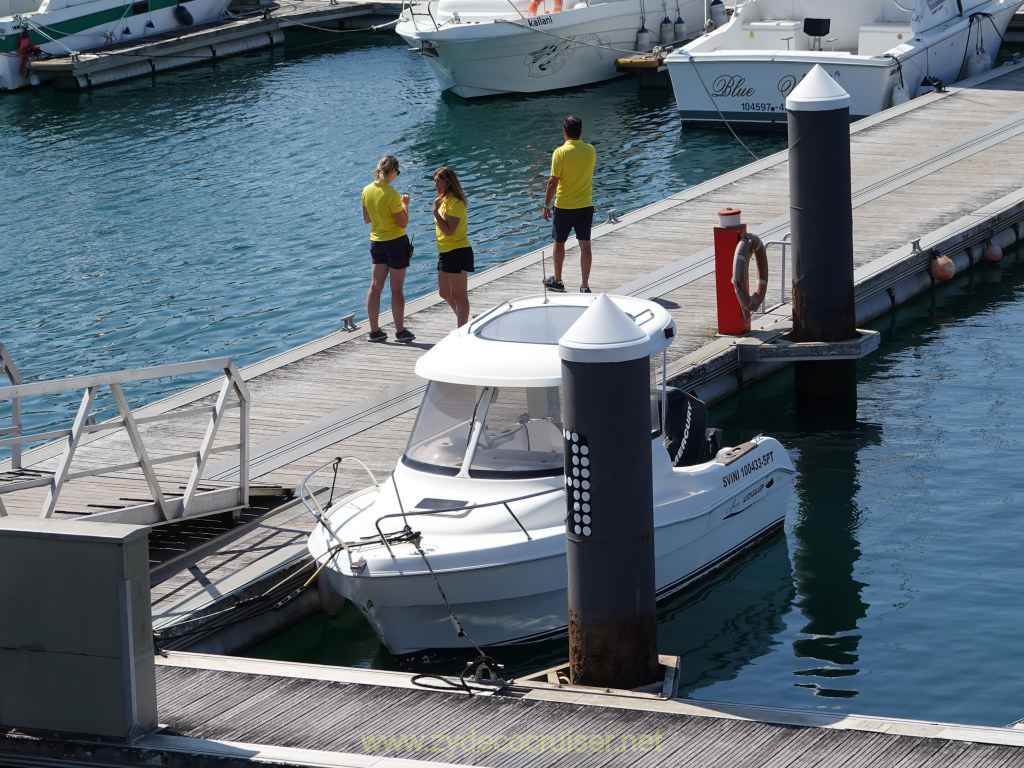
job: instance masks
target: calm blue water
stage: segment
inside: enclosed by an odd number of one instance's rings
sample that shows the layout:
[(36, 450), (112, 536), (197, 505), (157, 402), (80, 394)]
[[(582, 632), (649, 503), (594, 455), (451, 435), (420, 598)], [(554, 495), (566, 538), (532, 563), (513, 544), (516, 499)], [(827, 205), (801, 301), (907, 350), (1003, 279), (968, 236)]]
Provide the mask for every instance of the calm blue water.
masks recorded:
[[(469, 102), (441, 96), (425, 65), (394, 35), (338, 35), (290, 32), (282, 48), (79, 94), (38, 91), (0, 96), (0, 146), (4, 148), (0, 338), (27, 379), (51, 378), (228, 354), (243, 364), (336, 330), (341, 313), (362, 309), (368, 271), (357, 195), (384, 152), (400, 157), (418, 250), (407, 282), (413, 295), (433, 289), (430, 173), (443, 162), (456, 167), (470, 195), (471, 235), (482, 268), (544, 244), (549, 236), (536, 211), (564, 114), (579, 113), (601, 159), (596, 188), (599, 214), (628, 211), (743, 164), (750, 156), (724, 134), (679, 131), (670, 92), (639, 92), (630, 80), (549, 96)], [(786, 373), (713, 410), (731, 442), (759, 431), (776, 435), (791, 449), (801, 472), (785, 534), (662, 611), (661, 650), (683, 655), (685, 696), (1001, 725), (1024, 715), (1024, 673), (1017, 662), (1020, 639), (1020, 479), (1013, 469), (1024, 351), (1018, 343), (1024, 275), (1015, 259), (1007, 259), (998, 278), (989, 269), (942, 287), (934, 299), (897, 312), (898, 329), (883, 322), (884, 347), (862, 364), (857, 428), (830, 430), (793, 412), (790, 380)], [(360, 617), (348, 610), (335, 622), (317, 619), (256, 650), (255, 654), (388, 668), (390, 661)], [(565, 659), (564, 641), (500, 655), (515, 675)], [(57, 420), (73, 407), (62, 399), (28, 415), (38, 424)], [(779, 137), (751, 137), (747, 142), (762, 157), (785, 146)], [(167, 393), (171, 382), (158, 382), (135, 395), (143, 400)]]

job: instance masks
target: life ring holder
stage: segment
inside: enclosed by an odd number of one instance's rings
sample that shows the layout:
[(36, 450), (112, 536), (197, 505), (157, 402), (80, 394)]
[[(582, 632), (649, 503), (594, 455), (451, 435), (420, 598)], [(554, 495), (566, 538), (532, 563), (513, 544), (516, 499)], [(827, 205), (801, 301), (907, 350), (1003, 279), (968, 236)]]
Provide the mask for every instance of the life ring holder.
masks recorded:
[[(764, 244), (758, 236), (748, 233), (743, 233), (739, 237), (734, 256), (734, 265), (732, 282), (739, 304), (748, 314), (753, 312), (761, 305), (765, 298), (768, 282), (768, 265), (766, 252)], [(757, 268), (757, 287), (751, 295), (747, 288), (750, 257), (753, 252)]]

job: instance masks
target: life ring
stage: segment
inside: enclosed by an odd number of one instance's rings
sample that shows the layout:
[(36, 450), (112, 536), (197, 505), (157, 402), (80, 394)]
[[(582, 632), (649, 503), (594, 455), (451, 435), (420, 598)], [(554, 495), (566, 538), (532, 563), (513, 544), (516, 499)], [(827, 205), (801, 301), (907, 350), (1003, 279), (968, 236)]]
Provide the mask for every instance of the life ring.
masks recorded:
[[(764, 244), (756, 235), (744, 233), (740, 235), (735, 251), (733, 277), (733, 284), (740, 306), (748, 313), (752, 313), (761, 305), (764, 300), (768, 283), (768, 263)], [(756, 260), (758, 281), (756, 290), (752, 294), (748, 293), (747, 285), (748, 281), (748, 270), (751, 250)]]
[[(541, 4), (542, 0), (530, 0), (527, 11), (527, 15), (531, 17), (536, 15)], [(554, 0), (552, 13), (562, 12), (563, 0)]]

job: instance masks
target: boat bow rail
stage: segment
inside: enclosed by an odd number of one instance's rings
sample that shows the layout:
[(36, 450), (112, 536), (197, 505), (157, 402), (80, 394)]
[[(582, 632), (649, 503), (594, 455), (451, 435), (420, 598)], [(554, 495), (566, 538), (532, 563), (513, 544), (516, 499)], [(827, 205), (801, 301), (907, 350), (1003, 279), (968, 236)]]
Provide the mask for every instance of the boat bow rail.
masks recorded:
[[(391, 544), (403, 541), (413, 541), (418, 545), (419, 534), (412, 531), (407, 518), (418, 517), (437, 517), (443, 515), (469, 515), (472, 511), (502, 506), (524, 535), (527, 541), (532, 540), (532, 536), (509, 505), (548, 494), (565, 492), (562, 486), (496, 500), (470, 504), (444, 505), (427, 509), (415, 507), (406, 511), (392, 475), (391, 482), (394, 487), (401, 511), (380, 515), (373, 521), (378, 536), (355, 542), (346, 542), (332, 529), (327, 519), (332, 503), (329, 499), (327, 506), (321, 506), (311, 485), (313, 478), (328, 467), (333, 467), (335, 479), (341, 462), (347, 459), (355, 461), (365, 468), (374, 484), (374, 488), (379, 490), (380, 485), (365, 464), (355, 457), (347, 456), (336, 458), (314, 469), (300, 484), (299, 496), (305, 506), (335, 543), (325, 553), (327, 561), (332, 550), (343, 549), (351, 555), (360, 547), (382, 545), (387, 549), (390, 556), (395, 557)], [(404, 524), (403, 529), (392, 533), (385, 533), (380, 526), (384, 520), (402, 518)], [(351, 499), (366, 492), (365, 490), (346, 498)]]

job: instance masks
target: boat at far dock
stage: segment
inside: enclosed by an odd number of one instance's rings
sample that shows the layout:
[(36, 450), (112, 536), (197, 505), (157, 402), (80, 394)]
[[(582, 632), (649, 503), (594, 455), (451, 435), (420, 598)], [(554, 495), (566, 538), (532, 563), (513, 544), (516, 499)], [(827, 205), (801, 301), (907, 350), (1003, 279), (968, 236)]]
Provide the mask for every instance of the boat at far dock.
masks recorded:
[[(395, 31), (426, 58), (442, 88), (465, 98), (511, 93), (537, 93), (607, 81), (623, 74), (616, 67), (616, 58), (638, 50), (650, 50), (651, 43), (676, 44), (703, 32), (710, 11), (706, 0), (671, 0), (661, 3), (639, 0), (564, 0), (526, 0), (412, 0), (402, 11)], [(713, 4), (725, 14), (721, 0), (713, 0)]]
[[(216, 20), (224, 15), (231, 0), (140, 0), (136, 2), (119, 0), (0, 0), (0, 90), (12, 90), (38, 84), (39, 80), (26, 66), (30, 58), (66, 56), (73, 57), (80, 53), (119, 43), (137, 41)], [(29, 32), (30, 50), (38, 50), (32, 57), (20, 52), (19, 41), (26, 28)]]
[(992, 68), (1003, 36), (1022, 0), (748, 0), (738, 5), (728, 23), (670, 53), (665, 60), (683, 125), (724, 128), (724, 123), (747, 129), (784, 129), (787, 121), (786, 97), (816, 63), (850, 95), (850, 116), (854, 121)]
[[(309, 538), (308, 548), (334, 590), (355, 604), (393, 655), (421, 663), (475, 645), (482, 647), (532, 642), (567, 632), (566, 528), (588, 535), (590, 523), (590, 466), (586, 446), (577, 445), (562, 423), (560, 339), (599, 297), (583, 294), (558, 294), (505, 301), (445, 337), (416, 362), (416, 374), (429, 381), (404, 453), (390, 478), (339, 501), (323, 509), (312, 489), (319, 472), (338, 468), (332, 461), (308, 476), (300, 488), (300, 496), (319, 521)], [(650, 393), (655, 589), (659, 599), (694, 584), (783, 527), (794, 470), (785, 448), (774, 438), (758, 436), (734, 447), (720, 447), (721, 431), (706, 428), (707, 410), (701, 400), (663, 385)], [(652, 361), (658, 359), (674, 338), (675, 323), (666, 309), (652, 301), (628, 296), (608, 296), (644, 333)], [(572, 477), (564, 471), (566, 451), (573, 463)]]

